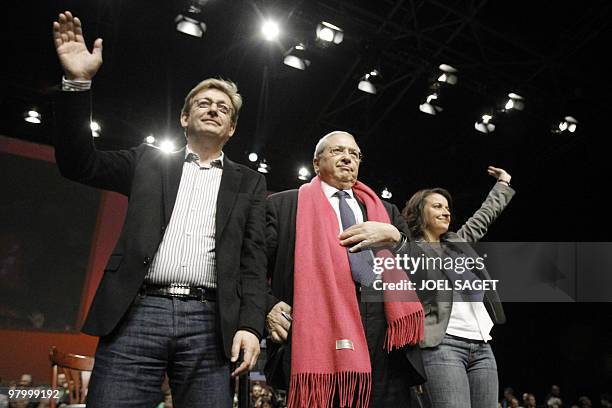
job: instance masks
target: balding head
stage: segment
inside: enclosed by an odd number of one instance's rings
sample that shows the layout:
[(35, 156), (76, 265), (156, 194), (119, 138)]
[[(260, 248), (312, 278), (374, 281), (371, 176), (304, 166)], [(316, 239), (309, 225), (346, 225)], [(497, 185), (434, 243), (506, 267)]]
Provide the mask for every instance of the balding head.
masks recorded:
[(361, 159), (361, 153), (357, 144), (353, 136), (347, 132), (335, 131), (324, 136), (317, 144), (313, 160), (313, 166), (316, 173), (321, 180), (334, 187), (341, 190), (348, 190), (356, 183)]
[(318, 157), (324, 151), (327, 146), (327, 142), (328, 138), (337, 134), (344, 134), (350, 136), (354, 141), (354, 137), (349, 133), (344, 131), (337, 131), (337, 130), (329, 133), (325, 135), (317, 142), (314, 153), (313, 159)]

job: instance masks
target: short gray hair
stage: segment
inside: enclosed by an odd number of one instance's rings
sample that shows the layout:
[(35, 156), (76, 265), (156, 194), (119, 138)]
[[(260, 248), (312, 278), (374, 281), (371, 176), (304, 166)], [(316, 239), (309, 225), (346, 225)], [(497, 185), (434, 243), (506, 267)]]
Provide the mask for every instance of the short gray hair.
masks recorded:
[(354, 136), (349, 133), (345, 131), (340, 131), (336, 130), (329, 133), (325, 135), (317, 142), (314, 153), (313, 159), (315, 159), (322, 154), (325, 149), (327, 146), (327, 138), (328, 138), (336, 134), (345, 134), (351, 136), (355, 140)]

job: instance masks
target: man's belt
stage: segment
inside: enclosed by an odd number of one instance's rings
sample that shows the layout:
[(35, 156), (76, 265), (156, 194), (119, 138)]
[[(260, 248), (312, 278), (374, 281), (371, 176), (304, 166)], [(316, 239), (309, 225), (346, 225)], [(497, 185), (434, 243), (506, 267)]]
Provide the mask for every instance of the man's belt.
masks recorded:
[(178, 284), (162, 285), (143, 284), (140, 291), (140, 294), (146, 295), (178, 298), (185, 299), (194, 299), (202, 301), (206, 300), (209, 301), (216, 301), (217, 297), (216, 290), (202, 287), (196, 287)]

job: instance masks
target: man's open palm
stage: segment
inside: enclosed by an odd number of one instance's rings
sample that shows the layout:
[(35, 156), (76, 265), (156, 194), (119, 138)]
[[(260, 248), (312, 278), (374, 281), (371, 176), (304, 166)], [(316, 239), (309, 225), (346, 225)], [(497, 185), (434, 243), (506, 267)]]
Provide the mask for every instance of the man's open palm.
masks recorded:
[(59, 14), (59, 21), (53, 22), (53, 34), (56, 50), (67, 79), (76, 80), (91, 80), (102, 64), (102, 39), (96, 39), (93, 46), (93, 52), (89, 52), (85, 43), (83, 35), (81, 22), (68, 11)]

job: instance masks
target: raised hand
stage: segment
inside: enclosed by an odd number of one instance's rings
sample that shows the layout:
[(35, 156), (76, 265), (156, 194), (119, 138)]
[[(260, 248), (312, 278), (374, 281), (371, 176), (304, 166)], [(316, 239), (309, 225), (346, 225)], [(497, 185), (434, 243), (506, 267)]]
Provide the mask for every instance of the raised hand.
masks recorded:
[(93, 45), (93, 52), (89, 52), (85, 43), (83, 35), (81, 22), (68, 11), (59, 14), (59, 21), (53, 21), (53, 33), (54, 41), (57, 53), (67, 79), (74, 80), (91, 80), (99, 69), (102, 63), (102, 38), (96, 39)]
[(489, 166), (487, 170), (488, 174), (494, 177), (499, 181), (505, 182), (509, 184), (512, 176), (503, 169), (490, 166)]

